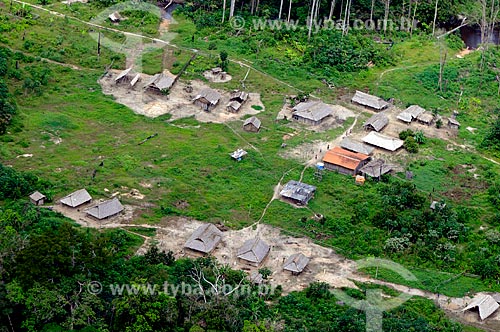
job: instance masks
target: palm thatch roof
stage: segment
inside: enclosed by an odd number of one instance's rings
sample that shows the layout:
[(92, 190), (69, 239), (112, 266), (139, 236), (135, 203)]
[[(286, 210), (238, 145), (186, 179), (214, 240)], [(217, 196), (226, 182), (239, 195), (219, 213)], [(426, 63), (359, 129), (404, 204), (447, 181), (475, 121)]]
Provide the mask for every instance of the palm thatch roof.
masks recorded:
[(476, 308), (478, 308), (481, 320), (485, 319), (495, 312), (500, 306), (496, 300), (491, 296), (490, 295), (486, 295), (484, 296), (476, 297), (467, 307), (462, 310), (464, 311)]
[(132, 67), (130, 67), (124, 70), (115, 78), (115, 82), (119, 81), (120, 80), (128, 75), (132, 69)]
[(257, 117), (253, 116), (245, 120), (243, 126), (245, 126), (249, 124), (251, 124), (257, 128), (258, 129), (260, 128), (261, 124), (261, 122)]
[(36, 191), (30, 195), (29, 198), (34, 201), (38, 201), (42, 199), (44, 199), (47, 197), (38, 191)]
[(86, 213), (100, 220), (115, 215), (119, 213), (124, 209), (122, 205), (119, 200), (115, 196), (115, 198), (103, 202), (86, 210)]
[(204, 253), (209, 253), (213, 251), (217, 245), (222, 239), (223, 234), (217, 227), (212, 224), (204, 224), (196, 229), (191, 236), (185, 243), (185, 247), (190, 249)]
[(360, 91), (356, 91), (355, 95), (352, 97), (351, 101), (358, 104), (372, 108), (377, 110), (381, 110), (387, 108), (390, 104), (381, 98), (376, 96), (371, 95)]
[(377, 132), (383, 129), (389, 123), (389, 119), (386, 115), (382, 113), (377, 113), (379, 114), (375, 114), (366, 121), (362, 126), (366, 129), (371, 129), (377, 131)]
[(376, 159), (371, 161), (361, 168), (360, 171), (364, 176), (369, 176), (374, 178), (378, 178), (382, 175), (389, 173), (393, 168), (393, 166), (385, 163), (386, 162), (382, 159)]
[(243, 246), (238, 250), (237, 255), (238, 258), (242, 259), (255, 264), (260, 264), (265, 258), (268, 254), (270, 250), (270, 246), (258, 237), (251, 239), (244, 242)]
[(216, 105), (221, 98), (221, 94), (214, 90), (209, 88), (206, 88), (199, 92), (199, 93), (194, 99), (194, 101), (201, 99), (205, 99), (206, 101), (212, 105)]
[(345, 149), (351, 151), (364, 154), (369, 155), (373, 152), (374, 148), (368, 145), (354, 140), (348, 137), (346, 137), (341, 141), (340, 146)]
[(290, 271), (294, 273), (301, 273), (305, 268), (311, 259), (307, 257), (301, 253), (296, 253), (292, 255), (284, 262), (283, 269)]
[(175, 77), (169, 76), (163, 73), (157, 73), (145, 84), (144, 88), (155, 88), (161, 91), (166, 90), (171, 88), (175, 81)]
[(306, 101), (308, 102), (303, 102), (296, 105), (292, 110), (294, 116), (310, 120), (317, 122), (331, 115), (334, 111), (331, 106), (319, 101)]
[(92, 200), (92, 198), (86, 189), (80, 189), (66, 196), (60, 200), (61, 203), (68, 206), (73, 207), (77, 207)]

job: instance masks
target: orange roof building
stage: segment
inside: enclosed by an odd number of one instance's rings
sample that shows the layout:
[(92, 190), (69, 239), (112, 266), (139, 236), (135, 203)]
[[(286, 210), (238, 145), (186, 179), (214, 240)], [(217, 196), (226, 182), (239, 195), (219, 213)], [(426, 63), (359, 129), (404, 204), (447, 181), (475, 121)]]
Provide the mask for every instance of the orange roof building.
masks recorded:
[(339, 147), (335, 147), (328, 151), (327, 151), (323, 159), (324, 164), (326, 169), (336, 171), (343, 174), (352, 175), (358, 174), (360, 168), (361, 168), (370, 160), (370, 156), (360, 153), (352, 152)]

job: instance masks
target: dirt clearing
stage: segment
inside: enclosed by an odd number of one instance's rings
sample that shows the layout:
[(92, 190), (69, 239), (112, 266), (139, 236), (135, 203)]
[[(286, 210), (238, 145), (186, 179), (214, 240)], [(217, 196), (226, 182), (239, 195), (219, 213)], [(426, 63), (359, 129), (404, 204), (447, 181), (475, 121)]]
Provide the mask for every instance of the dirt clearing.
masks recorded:
[(249, 93), (249, 98), (242, 106), (238, 113), (231, 113), (226, 110), (226, 106), (229, 101), (230, 96), (230, 92), (217, 89), (222, 97), (215, 109), (209, 112), (205, 112), (201, 108), (194, 105), (192, 101), (198, 92), (210, 87), (200, 81), (195, 80), (188, 83), (180, 80), (172, 87), (167, 95), (158, 92), (144, 91), (143, 86), (152, 76), (141, 73), (141, 80), (135, 87), (131, 88), (129, 82), (119, 83), (115, 83), (115, 78), (121, 72), (116, 70), (111, 70), (98, 81), (102, 88), (104, 94), (110, 95), (114, 96), (117, 102), (128, 107), (138, 114), (153, 118), (166, 114), (171, 114), (170, 121), (188, 117), (193, 117), (201, 122), (223, 123), (236, 120), (248, 115), (254, 115), (264, 111), (265, 108), (258, 93)]

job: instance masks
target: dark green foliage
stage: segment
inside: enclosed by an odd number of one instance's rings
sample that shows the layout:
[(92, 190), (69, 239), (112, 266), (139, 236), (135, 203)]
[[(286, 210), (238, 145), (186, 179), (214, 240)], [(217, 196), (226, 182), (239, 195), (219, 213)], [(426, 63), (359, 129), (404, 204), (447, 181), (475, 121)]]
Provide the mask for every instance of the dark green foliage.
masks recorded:
[(39, 179), (35, 175), (28, 173), (21, 173), (9, 167), (6, 167), (0, 164), (0, 200), (8, 198), (18, 198), (25, 197), (35, 190), (44, 188), (48, 185)]
[(222, 70), (227, 71), (228, 65), (228, 53), (225, 51), (221, 51), (219, 56), (220, 58), (220, 65), (222, 69)]
[(442, 127), (443, 126), (443, 122), (441, 118), (439, 118), (436, 122), (436, 128), (438, 128), (438, 129)]
[(170, 251), (166, 252), (164, 251), (160, 251), (156, 245), (154, 245), (145, 253), (144, 258), (148, 264), (153, 265), (159, 264), (163, 264), (167, 266), (169, 266), (173, 264), (175, 260), (175, 258), (172, 252)]
[(419, 147), (418, 149), (418, 144), (413, 136), (408, 136), (404, 141), (404, 145), (403, 145), (406, 150), (411, 153), (418, 153)]
[(491, 148), (493, 149), (500, 150), (500, 116), (497, 116), (496, 120), (495, 120), (481, 144), (482, 147), (487, 148)]
[(401, 140), (405, 140), (409, 137), (413, 137), (415, 133), (410, 128), (399, 133), (399, 137)]

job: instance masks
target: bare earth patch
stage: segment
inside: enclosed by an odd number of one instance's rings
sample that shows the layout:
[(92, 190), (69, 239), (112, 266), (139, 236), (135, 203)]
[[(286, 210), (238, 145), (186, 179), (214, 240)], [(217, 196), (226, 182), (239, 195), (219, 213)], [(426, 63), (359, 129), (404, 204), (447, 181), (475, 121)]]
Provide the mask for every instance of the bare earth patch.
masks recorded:
[[(246, 115), (255, 115), (265, 110), (264, 106), (258, 93), (249, 93), (249, 99), (242, 105), (241, 110), (237, 113), (231, 113), (227, 111), (225, 107), (229, 101), (230, 93), (222, 90), (216, 90), (223, 95), (215, 109), (210, 112), (205, 112), (201, 108), (194, 105), (192, 101), (198, 92), (209, 87), (202, 82), (196, 80), (189, 82), (193, 92), (186, 92), (191, 90), (186, 88), (188, 84), (180, 80), (172, 87), (167, 96), (158, 92), (146, 91), (141, 87), (152, 76), (141, 73), (141, 81), (132, 89), (128, 83), (122, 83), (116, 84), (114, 79), (120, 71), (112, 70), (98, 81), (101, 86), (104, 94), (113, 95), (118, 103), (122, 104), (128, 107), (138, 114), (153, 118), (166, 114), (171, 114), (170, 121), (188, 117), (193, 117), (201, 122), (205, 122), (222, 123), (239, 119)], [(255, 105), (262, 107), (262, 110), (256, 110), (250, 106)]]

